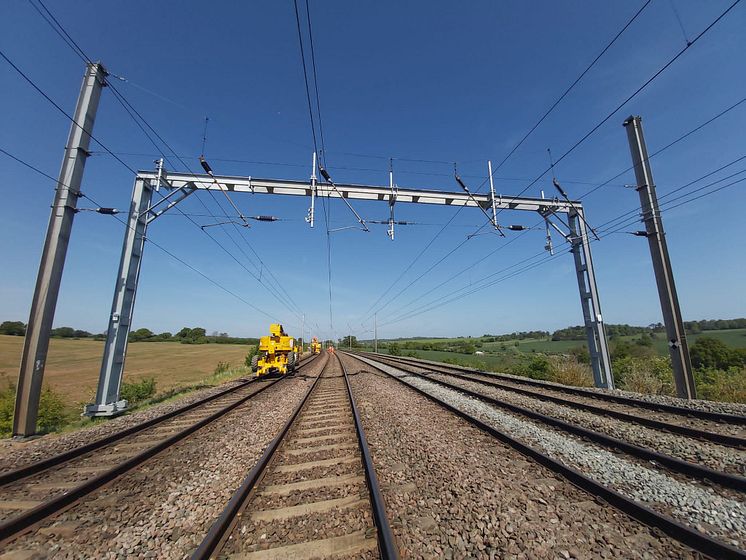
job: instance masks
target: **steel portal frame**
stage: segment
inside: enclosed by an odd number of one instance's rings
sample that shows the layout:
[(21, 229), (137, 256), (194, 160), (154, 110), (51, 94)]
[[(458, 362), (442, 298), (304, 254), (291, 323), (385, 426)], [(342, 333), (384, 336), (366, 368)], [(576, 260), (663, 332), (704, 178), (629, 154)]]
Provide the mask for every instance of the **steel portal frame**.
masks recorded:
[[(614, 388), (607, 341), (583, 208), (580, 201), (467, 193), (382, 186), (318, 183), (314, 173), (309, 182), (247, 177), (167, 172), (161, 168), (156, 171), (140, 171), (136, 176), (121, 256), (95, 403), (86, 406), (86, 414), (90, 416), (110, 416), (127, 410), (127, 402), (118, 398), (125, 361), (128, 335), (130, 330), (148, 224), (197, 190), (215, 190), (239, 193), (310, 197), (312, 206), (317, 196), (358, 200), (381, 201), (390, 204), (407, 203), (473, 207), (494, 212), (506, 210), (537, 212), (547, 219), (552, 215), (565, 214), (570, 231), (565, 236), (570, 243), (574, 260), (595, 386), (603, 388)], [(153, 191), (162, 187), (170, 193), (153, 204)]]

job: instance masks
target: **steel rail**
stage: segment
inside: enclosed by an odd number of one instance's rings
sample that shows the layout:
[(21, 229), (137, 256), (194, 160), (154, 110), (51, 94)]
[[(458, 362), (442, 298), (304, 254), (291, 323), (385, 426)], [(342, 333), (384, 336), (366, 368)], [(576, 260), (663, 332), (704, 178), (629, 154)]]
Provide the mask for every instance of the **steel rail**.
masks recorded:
[[(234, 386), (146, 421), (140, 423), (105, 437), (50, 457), (0, 474), (0, 487), (23, 479), (53, 467), (75, 459), (86, 454), (109, 445), (126, 437), (137, 433), (190, 411), (203, 405), (244, 388), (255, 382), (259, 378), (253, 378)], [(299, 364), (299, 368), (308, 363), (316, 357), (307, 358)]]
[[(523, 378), (492, 372), (488, 372), (467, 367), (433, 362), (428, 360), (408, 358), (397, 356), (396, 359), (406, 362), (432, 365), (503, 380), (519, 384), (524, 384), (576, 395), (623, 404), (635, 407), (661, 411), (682, 416), (686, 416), (726, 423), (740, 425), (746, 425), (746, 416), (691, 408), (669, 404), (646, 401), (600, 391), (594, 391), (583, 388), (557, 385), (528, 378)], [(380, 356), (380, 353), (371, 355)], [(363, 354), (371, 354), (368, 351)]]
[[(332, 359), (328, 358), (323, 370), (314, 382), (281, 430), (270, 443), (234, 494), (199, 546), (191, 556), (191, 560), (207, 560), (214, 557), (230, 534), (238, 519), (238, 514), (244, 509), (251, 497), (252, 493), (267, 470), (282, 442), (302, 411)], [(342, 367), (353, 412), (353, 416), (362, 457), (362, 461), (371, 498), (371, 504), (377, 529), (379, 551), (383, 560), (398, 560), (398, 554), (393, 536), (385, 514), (385, 509), (370, 455), (344, 367), (337, 356), (338, 362)]]
[(205, 426), (220, 418), (229, 412), (283, 380), (285, 376), (264, 385), (256, 391), (229, 404), (210, 415), (116, 465), (110, 469), (98, 475), (86, 480), (74, 488), (14, 517), (0, 523), (0, 545), (6, 544), (30, 528), (79, 501), (85, 496), (107, 484), (126, 473)]
[(666, 515), (635, 501), (589, 477), (579, 471), (560, 462), (444, 401), (384, 370), (369, 358), (351, 354), (357, 359), (391, 377), (428, 399), (458, 416), (476, 427), (515, 449), (527, 457), (560, 475), (577, 487), (605, 501), (636, 520), (650, 527), (657, 528), (672, 538), (692, 548), (706, 557), (729, 560), (746, 560), (746, 552), (698, 531)]
[[(624, 440), (559, 419), (470, 390), (447, 382), (435, 379), (421, 373), (403, 369), (399, 366), (392, 366), (405, 372), (419, 377), (433, 383), (459, 392), (487, 403), (513, 412), (584, 438), (613, 449), (617, 449), (643, 460), (650, 461), (663, 465), (673, 471), (703, 481), (715, 482), (725, 487), (742, 492), (746, 492), (746, 478), (742, 476), (719, 471), (630, 443)], [(385, 360), (380, 361), (385, 364)]]
[(395, 560), (399, 558), (398, 551), (385, 509), (385, 504), (381, 493), (372, 458), (353, 394), (347, 370), (339, 356), (335, 354), (342, 370), (353, 414), (355, 427), (362, 456), (362, 460), (374, 516), (378, 539), (380, 556), (382, 560)]
[(217, 519), (211, 526), (203, 540), (191, 556), (191, 560), (206, 560), (212, 557), (213, 553), (219, 549), (223, 541), (228, 537), (253, 489), (261, 478), (285, 436), (299, 415), (329, 364), (328, 358), (323, 368), (278, 434), (273, 438), (257, 462), (247, 475)]
[[(422, 364), (418, 367), (429, 370), (434, 373), (449, 375), (462, 379), (531, 397), (574, 408), (579, 409), (625, 421), (640, 424), (644, 426), (704, 440), (723, 445), (742, 448), (746, 446), (746, 438), (728, 435), (671, 423), (663, 421), (609, 409), (586, 403), (579, 402), (504, 384), (499, 381), (470, 377), (476, 373), (458, 373), (451, 371), (446, 371), (450, 368)], [(387, 360), (410, 365), (416, 364), (382, 356), (377, 359)]]

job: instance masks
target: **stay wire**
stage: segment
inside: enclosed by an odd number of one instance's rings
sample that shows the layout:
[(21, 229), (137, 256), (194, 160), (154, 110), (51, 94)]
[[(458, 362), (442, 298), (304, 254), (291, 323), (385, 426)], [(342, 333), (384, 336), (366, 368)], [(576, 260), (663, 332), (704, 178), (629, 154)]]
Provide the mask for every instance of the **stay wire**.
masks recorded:
[[(555, 166), (561, 162), (581, 145), (602, 126), (615, 115), (630, 101), (638, 95), (652, 82), (680, 58), (683, 54), (706, 34), (734, 8), (742, 0), (736, 0), (689, 43), (679, 51), (631, 94), (620, 103), (582, 137), (577, 141), (554, 162)], [(546, 169), (539, 175), (517, 195), (515, 197), (519, 197), (551, 170), (551, 167)]]
[[(149, 140), (171, 166), (176, 167), (166, 153), (161, 149), (142, 125), (143, 124), (168, 148), (191, 175), (198, 179), (197, 175), (189, 169), (188, 165), (179, 157), (165, 140), (112, 84), (109, 84), (115, 97), (129, 115)], [(248, 269), (245, 265), (223, 246), (224, 245), (177, 206), (173, 207), (214, 242), (242, 268), (294, 314), (300, 313), (300, 309), (293, 310), (292, 306), (282, 298), (277, 289), (262, 282), (261, 277)], [(261, 270), (259, 266), (252, 262), (250, 258), (231, 235), (227, 235), (238, 249), (257, 270)], [(218, 224), (218, 219), (205, 203), (198, 197), (197, 199), (220, 227), (225, 231), (225, 224)], [(221, 211), (226, 213), (213, 193), (207, 188), (208, 193)], [(272, 273), (254, 250), (255, 255), (273, 278)], [(244, 238), (246, 244), (253, 250), (251, 244)], [(234, 228), (240, 236), (240, 230), (233, 224)], [(275, 282), (280, 286), (282, 285), (275, 278)]]
[(304, 47), (301, 28), (301, 22), (298, 7), (298, 0), (294, 0), (294, 6), (300, 50), (305, 86), (310, 121), (314, 147), (314, 151), (318, 154), (318, 149), (315, 123), (314, 119), (310, 89), (308, 79), (308, 74)]
[(1, 50), (0, 51), (0, 56), (30, 85), (75, 126), (81, 130), (100, 146), (117, 161), (136, 176), (137, 172), (120, 158), (87, 129), (79, 124), (47, 94)]
[[(601, 238), (606, 236), (601, 234), (616, 233), (640, 221), (639, 212), (639, 208), (636, 208), (606, 222), (600, 225), (598, 229)], [(746, 158), (746, 155), (739, 158), (675, 189), (662, 195), (658, 200), (661, 201), (682, 190)], [(457, 289), (457, 290), (431, 301), (430, 304), (425, 304), (417, 308), (398, 315), (398, 317), (402, 317), (414, 312), (455, 293), (472, 288), (474, 284), (471, 284)], [(722, 182), (740, 174), (746, 171), (746, 169), (740, 171), (703, 186), (699, 187), (693, 192), (698, 192), (709, 187)], [(476, 282), (476, 284), (482, 284), (489, 279), (502, 273), (508, 269), (502, 269), (483, 277)], [(432, 293), (435, 289), (441, 287), (467, 270), (468, 268), (456, 274), (429, 291), (428, 293)], [(531, 257), (519, 263), (519, 264), (542, 255), (544, 250)], [(414, 303), (417, 300), (414, 300), (396, 311), (402, 311)], [(673, 202), (692, 193), (687, 193), (665, 203)], [(608, 225), (618, 221), (623, 218), (624, 223), (606, 227)], [(505, 247), (507, 243), (494, 250), (491, 255)], [(494, 284), (492, 282), (477, 289), (484, 289)], [(664, 205), (661, 205), (661, 210), (668, 207)], [(629, 214), (637, 214), (630, 219)], [(562, 243), (567, 243), (566, 238)], [(732, 186), (730, 184), (725, 186)], [(421, 297), (416, 299), (423, 299)], [(485, 260), (490, 256), (488, 255)]]
[[(178, 262), (191, 270), (212, 284), (245, 304), (256, 311), (273, 320), (277, 320), (277, 318), (251, 303), (242, 297), (198, 269), (153, 240), (151, 236), (146, 236), (145, 241), (151, 244)], [(37, 173), (51, 180), (55, 183), (70, 188), (67, 184), (48, 174), (37, 167), (8, 152), (0, 147), (1, 152), (12, 159)], [(135, 231), (128, 223), (117, 215), (111, 214), (110, 216), (118, 221), (128, 229)], [(96, 206), (101, 207), (101, 204), (92, 197), (85, 193), (81, 193), (81, 196), (89, 200)]]
[[(298, 0), (294, 0), (294, 7), (305, 87), (310, 122), (315, 153), (326, 163), (323, 141), (323, 133), (320, 127), (320, 134), (322, 138), (322, 153), (319, 154), (316, 132), (316, 128), (313, 113), (313, 107), (310, 90), (303, 38), (301, 28), (301, 21), (298, 6)], [(329, 310), (330, 330), (333, 331), (333, 309), (332, 286), (332, 275), (331, 238), (329, 224), (329, 210), (325, 198), (328, 198), (329, 194), (327, 191), (327, 197), (321, 197), (324, 214), (326, 230), (327, 267), (329, 302)], [(318, 115), (321, 128), (321, 117), (317, 77), (310, 19), (310, 11), (306, 0), (306, 7), (310, 46), (312, 50), (312, 58)], [(328, 202), (330, 207), (331, 201)]]
[[(394, 317), (388, 321), (384, 321), (381, 325), (388, 325), (412, 318), (477, 292), (481, 291), (524, 272), (551, 261), (572, 250), (559, 252), (540, 261), (526, 266), (522, 269), (484, 284), (485, 280), (540, 256), (543, 252), (523, 260), (511, 266), (496, 272), (478, 281), (480, 285), (475, 288), (472, 284), (446, 294), (418, 308)], [(706, 192), (700, 192), (727, 178), (700, 187), (694, 191), (685, 194), (668, 201), (660, 206), (661, 211), (670, 210), (695, 201), (746, 181), (745, 177)], [(613, 230), (604, 232), (600, 235), (601, 239), (613, 234), (620, 233), (633, 223), (641, 221), (639, 217), (635, 217), (631, 222), (619, 225)], [(670, 204), (685, 197), (685, 200), (676, 204)], [(565, 239), (562, 244), (568, 244), (569, 240)], [(589, 243), (597, 241), (589, 238)]]
[(326, 168), (326, 153), (323, 129), (323, 121), (320, 106), (320, 99), (318, 85), (318, 79), (315, 52), (309, 4), (309, 0), (305, 0), (307, 20), (307, 25), (309, 38), (312, 68), (316, 102), (317, 114), (321, 144), (321, 152), (320, 157)]
[[(700, 38), (731, 10), (741, 0), (737, 0), (732, 5), (694, 39), (691, 44), (685, 47), (622, 103), (570, 149), (563, 154), (554, 164), (555, 166), (616, 113), (630, 100), (639, 93), (677, 59), (686, 50)], [(648, 160), (680, 142), (746, 102), (746, 97), (744, 97), (701, 124), (685, 133), (673, 141), (648, 156)], [(576, 200), (581, 200), (605, 186), (634, 168), (634, 166), (630, 166), (606, 181), (589, 190)], [(444, 258), (438, 261), (439, 264), (463, 245), (469, 239), (483, 230), (490, 222), (485, 222), (473, 233), (446, 254)], [(541, 179), (547, 172), (551, 171), (553, 166), (551, 165), (518, 194), (508, 201), (508, 205), (513, 202)], [(431, 241), (428, 245), (428, 248), (452, 221), (463, 208), (461, 207)], [(397, 293), (395, 298), (408, 289), (425, 275), (421, 275)], [(409, 270), (424, 252), (423, 250), (405, 270), (403, 274), (396, 280), (394, 284)], [(393, 286), (393, 284), (366, 313), (366, 317), (370, 316), (370, 312)], [(487, 177), (480, 187), (488, 181)], [(541, 220), (534, 225), (541, 224)], [(497, 212), (498, 216), (502, 209)], [(432, 266), (428, 271), (432, 270)]]
[[(618, 32), (606, 46), (549, 108), (544, 113), (539, 119), (524, 135), (521, 139), (499, 163), (492, 173), (492, 177), (508, 160), (544, 121), (594, 66), (638, 17), (652, 0), (647, 0), (633, 16)], [(370, 316), (371, 312), (379, 303), (403, 277), (432, 245), (448, 226), (460, 213), (465, 206), (461, 206), (452, 216), (447, 223), (416, 256), (395, 280), (366, 312), (366, 318)], [(489, 177), (477, 187), (476, 192), (480, 192), (482, 188), (488, 181)], [(521, 194), (537, 182), (536, 180), (523, 190)], [(447, 257), (464, 244), (462, 243), (447, 255)], [(413, 284), (404, 287), (405, 291)]]
[[(0, 55), (38, 92), (59, 111), (75, 125), (97, 142), (104, 150), (136, 176), (137, 172), (133, 169), (86, 129), (75, 122), (73, 118), (56, 103), (0, 50)], [(37, 0), (49, 17), (48, 19), (31, 1), (30, 3), (50, 26), (76, 54), (89, 64), (93, 64), (91, 60), (69, 34), (54, 16), (46, 7), (41, 0)], [(107, 81), (119, 102), (122, 103), (118, 96), (121, 95), (111, 83)], [(167, 145), (163, 139), (153, 130), (162, 142)], [(162, 152), (154, 142), (154, 147)], [(147, 126), (152, 129), (147, 122), (143, 119)], [(138, 121), (133, 117), (136, 123)], [(200, 226), (194, 222), (197, 227)], [(130, 105), (133, 110), (135, 109)], [(213, 237), (208, 234), (209, 237)]]

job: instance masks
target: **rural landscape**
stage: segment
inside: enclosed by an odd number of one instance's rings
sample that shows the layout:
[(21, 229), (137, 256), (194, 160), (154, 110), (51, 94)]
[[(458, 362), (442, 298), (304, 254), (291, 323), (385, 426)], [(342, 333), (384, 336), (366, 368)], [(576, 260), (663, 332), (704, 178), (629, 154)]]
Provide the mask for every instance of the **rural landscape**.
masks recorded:
[[(123, 397), (140, 407), (159, 402), (188, 391), (211, 386), (249, 374), (248, 365), (257, 348), (259, 338), (236, 338), (216, 331), (208, 335), (203, 328), (185, 327), (174, 334), (167, 332), (156, 334), (146, 328), (135, 329), (129, 336), (127, 371), (122, 390)], [(418, 358), (577, 386), (593, 386), (583, 327), (570, 327), (552, 332), (534, 331), (476, 337), (382, 339), (377, 342), (378, 351), (391, 355)], [(78, 415), (84, 404), (93, 400), (105, 335), (96, 335), (68, 327), (54, 329), (41, 410), (43, 432), (85, 425)], [(686, 324), (700, 397), (708, 400), (746, 404), (746, 319), (690, 321)], [(613, 370), (617, 387), (626, 391), (674, 396), (673, 379), (663, 324), (645, 326), (607, 325), (612, 351)], [(0, 325), (0, 434), (6, 438), (11, 433), (15, 383), (26, 325), (20, 321), (4, 321)], [(329, 344), (356, 350), (373, 351), (374, 342), (349, 335)]]
[(746, 258), (742, 216), (746, 198), (746, 0), (523, 1), (507, 2), (284, 0), (260, 2), (12, 0), (4, 3), (0, 25), (0, 185), (0, 538), (0, 560), (746, 560)]

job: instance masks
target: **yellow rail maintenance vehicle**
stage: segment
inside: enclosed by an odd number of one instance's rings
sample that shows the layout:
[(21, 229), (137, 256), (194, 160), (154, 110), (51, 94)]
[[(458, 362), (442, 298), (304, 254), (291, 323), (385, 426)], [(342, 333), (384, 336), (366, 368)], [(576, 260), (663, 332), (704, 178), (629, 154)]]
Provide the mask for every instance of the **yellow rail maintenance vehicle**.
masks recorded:
[(259, 377), (273, 374), (278, 375), (286, 375), (295, 371), (298, 359), (294, 342), (294, 338), (287, 335), (281, 324), (270, 324), (270, 335), (261, 337), (259, 343), (258, 354), (252, 358), (251, 367), (256, 376)]
[(317, 337), (313, 337), (310, 346), (310, 350), (312, 354), (320, 354), (321, 352), (321, 343), (319, 342)]

